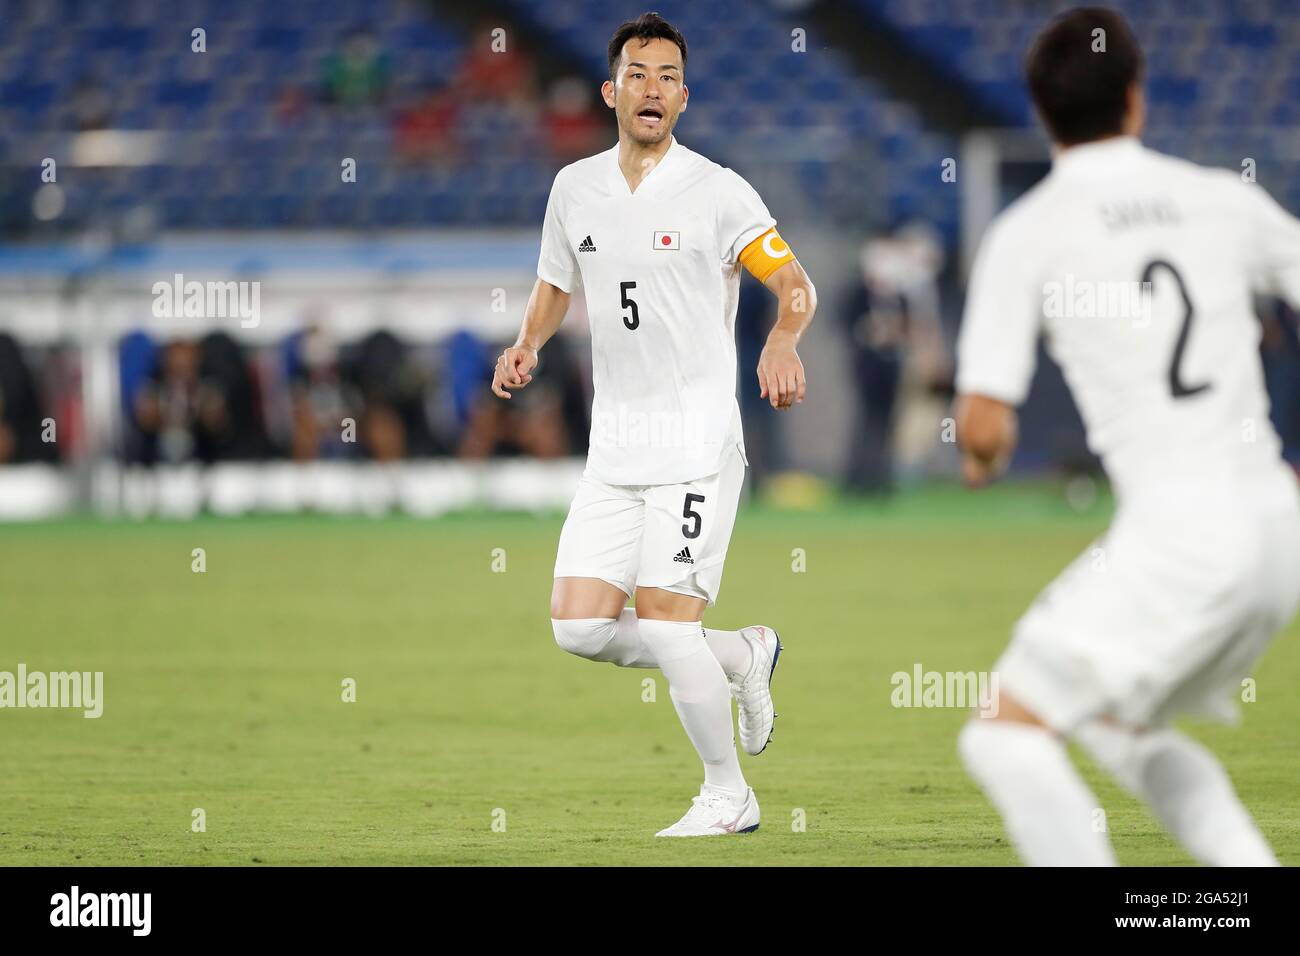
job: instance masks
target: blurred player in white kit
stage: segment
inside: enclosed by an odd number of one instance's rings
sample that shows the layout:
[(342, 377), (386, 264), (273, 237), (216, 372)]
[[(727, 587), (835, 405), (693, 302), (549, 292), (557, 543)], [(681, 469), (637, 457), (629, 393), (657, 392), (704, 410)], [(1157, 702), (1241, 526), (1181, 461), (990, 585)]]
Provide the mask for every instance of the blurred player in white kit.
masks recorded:
[(1235, 720), (1242, 680), (1300, 603), (1300, 494), (1270, 421), (1251, 293), (1264, 290), (1300, 304), (1300, 223), (1237, 172), (1207, 169), (1148, 150), (1138, 139), (1144, 120), (1141, 51), (1123, 18), (1111, 11), (1085, 7), (1057, 17), (1037, 38), (1026, 59), (1029, 90), (1055, 147), (1051, 174), (998, 217), (983, 240), (971, 278), (959, 345), (957, 429), (967, 481), (980, 485), (1000, 472), (1016, 443), (1016, 408), (1028, 394), (1040, 332), (1063, 373), (1114, 487), (1119, 507), (1110, 530), (1047, 588), (1019, 621), (1009, 648), (996, 665), (1002, 690), (996, 718), (973, 717), (960, 734), (959, 751), (967, 770), (995, 804), (1022, 859), (1033, 865), (1115, 865), (1105, 827), (1096, 826), (1098, 802), (1068, 759), (1064, 739), (1074, 739), (1123, 786), (1148, 805), (1193, 858), (1206, 865), (1276, 865), (1276, 859), (1215, 756), (1169, 724), (1180, 713)]

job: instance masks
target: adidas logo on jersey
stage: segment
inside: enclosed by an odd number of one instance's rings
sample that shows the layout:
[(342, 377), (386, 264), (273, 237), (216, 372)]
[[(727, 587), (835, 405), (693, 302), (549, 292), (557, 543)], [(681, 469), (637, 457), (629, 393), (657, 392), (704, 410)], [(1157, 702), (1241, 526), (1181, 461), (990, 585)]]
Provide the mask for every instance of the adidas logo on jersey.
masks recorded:
[(689, 564), (693, 564), (694, 560), (690, 554), (688, 547), (684, 547), (674, 558), (673, 561), (676, 562)]
[(591, 237), (589, 234), (580, 244), (578, 247), (579, 252), (589, 251), (593, 252), (597, 251), (596, 247), (592, 241)]

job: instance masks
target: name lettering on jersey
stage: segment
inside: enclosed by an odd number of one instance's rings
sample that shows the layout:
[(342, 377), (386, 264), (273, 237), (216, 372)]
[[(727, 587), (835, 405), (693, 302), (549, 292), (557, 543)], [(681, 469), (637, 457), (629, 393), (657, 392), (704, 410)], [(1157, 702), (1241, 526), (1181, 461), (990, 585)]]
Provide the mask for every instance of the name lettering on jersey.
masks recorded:
[(577, 251), (580, 252), (595, 252), (597, 250), (589, 234), (579, 245)]
[(680, 249), (680, 232), (671, 232), (658, 231), (654, 232), (653, 249), (664, 251), (674, 251)]
[(1098, 208), (1103, 222), (1109, 232), (1117, 232), (1138, 227), (1178, 225), (1182, 222), (1182, 216), (1178, 208), (1169, 198), (1123, 200), (1104, 203)]

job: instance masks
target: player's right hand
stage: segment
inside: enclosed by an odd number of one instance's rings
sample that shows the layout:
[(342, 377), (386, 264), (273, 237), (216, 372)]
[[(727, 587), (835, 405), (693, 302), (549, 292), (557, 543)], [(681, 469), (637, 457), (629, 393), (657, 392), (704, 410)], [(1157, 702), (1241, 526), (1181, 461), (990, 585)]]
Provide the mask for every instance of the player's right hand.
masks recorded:
[(515, 346), (506, 348), (497, 361), (492, 384), (492, 391), (500, 397), (507, 399), (512, 397), (506, 389), (520, 389), (532, 381), (531, 371), (538, 364), (538, 354), (536, 349)]

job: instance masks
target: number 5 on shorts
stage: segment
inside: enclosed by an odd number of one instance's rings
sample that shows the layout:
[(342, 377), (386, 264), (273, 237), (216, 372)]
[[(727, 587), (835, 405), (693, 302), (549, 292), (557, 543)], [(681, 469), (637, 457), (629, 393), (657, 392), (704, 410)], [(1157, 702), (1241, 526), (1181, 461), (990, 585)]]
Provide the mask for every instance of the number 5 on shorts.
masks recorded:
[(692, 539), (696, 538), (701, 534), (702, 524), (702, 516), (697, 512), (692, 510), (692, 503), (702, 503), (707, 499), (702, 495), (688, 493), (685, 497), (683, 517), (694, 520), (694, 528), (689, 524), (683, 524), (682, 531), (685, 538)]

